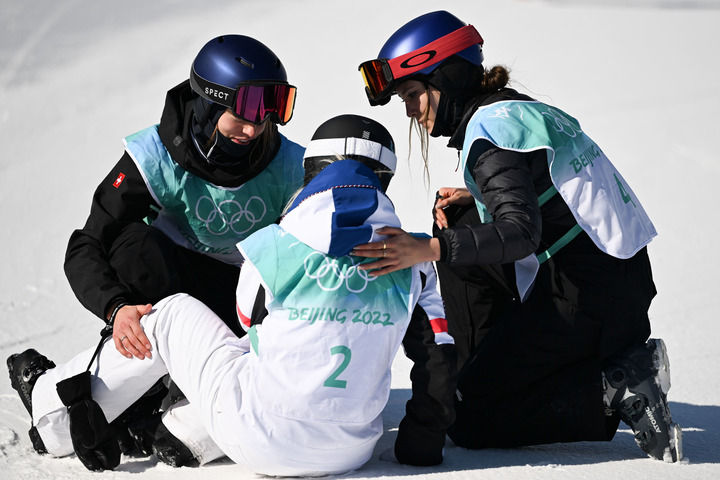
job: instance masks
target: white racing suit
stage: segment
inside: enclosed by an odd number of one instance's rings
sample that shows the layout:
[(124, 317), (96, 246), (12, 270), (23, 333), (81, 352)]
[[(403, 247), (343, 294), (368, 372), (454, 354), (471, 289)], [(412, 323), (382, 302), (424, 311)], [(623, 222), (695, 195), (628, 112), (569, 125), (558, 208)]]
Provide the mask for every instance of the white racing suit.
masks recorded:
[[(168, 372), (190, 402), (186, 407), (202, 425), (197, 442), (184, 438), (194, 454), (206, 459), (221, 453), (259, 473), (271, 475), (324, 475), (357, 469), (370, 459), (382, 431), (382, 412), (390, 393), (390, 366), (411, 322), (426, 330), (422, 354), (416, 346), (406, 345), (406, 351), (421, 369), (434, 358), (444, 359), (415, 386), (399, 436), (405, 444), (395, 449), (412, 462), (411, 452), (427, 452), (431, 442), (440, 458), (446, 428), (453, 422), (452, 395), (454, 388), (454, 344), (448, 332), (432, 266), (426, 263), (376, 278), (356, 268), (361, 260), (348, 254), (354, 245), (379, 240), (374, 231), (381, 226), (400, 226), (389, 199), (364, 178), (344, 178), (357, 173), (358, 162), (348, 160), (328, 166), (300, 195), (280, 225), (267, 226), (238, 245), (246, 261), (242, 269), (238, 289), (238, 315), (249, 333), (238, 339), (212, 311), (191, 297), (181, 293), (162, 300), (141, 322), (152, 345), (153, 359), (127, 359), (108, 344), (92, 365), (92, 395), (110, 422)], [(49, 453), (57, 456), (72, 453), (68, 415), (55, 390), (56, 383), (83, 371), (94, 351), (90, 349), (39, 377), (33, 392), (33, 421)], [(407, 432), (433, 432), (426, 438), (409, 438)], [(430, 408), (410, 408), (422, 400)], [(213, 442), (201, 441), (205, 431)], [(193, 435), (189, 427), (182, 433)]]

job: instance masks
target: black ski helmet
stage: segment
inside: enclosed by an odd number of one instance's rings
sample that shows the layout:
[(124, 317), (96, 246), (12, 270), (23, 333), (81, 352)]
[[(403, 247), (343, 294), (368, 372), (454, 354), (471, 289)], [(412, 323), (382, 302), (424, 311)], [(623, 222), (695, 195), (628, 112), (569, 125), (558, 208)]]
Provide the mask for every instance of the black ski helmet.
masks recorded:
[(332, 118), (321, 124), (316, 130), (307, 146), (304, 154), (306, 178), (312, 177), (328, 163), (343, 158), (354, 159), (366, 164), (378, 175), (384, 191), (387, 187), (395, 171), (397, 163), (394, 140), (386, 128), (378, 122), (369, 118), (352, 114), (343, 114)]

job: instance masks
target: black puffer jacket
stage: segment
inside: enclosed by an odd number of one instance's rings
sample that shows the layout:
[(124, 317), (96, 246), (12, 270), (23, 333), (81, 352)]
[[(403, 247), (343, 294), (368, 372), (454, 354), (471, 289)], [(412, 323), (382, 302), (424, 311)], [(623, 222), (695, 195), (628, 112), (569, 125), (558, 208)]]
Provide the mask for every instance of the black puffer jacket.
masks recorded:
[[(468, 155), (467, 160), (487, 208), (494, 219), (492, 223), (472, 225), (460, 225), (443, 230), (439, 237), (441, 245), (443, 262), (461, 265), (481, 265), (510, 263), (525, 257), (531, 253), (545, 250), (574, 225), (575, 221), (569, 209), (557, 194), (540, 209), (537, 198), (552, 185), (548, 168), (545, 150), (523, 153), (506, 150), (478, 141), (473, 146)], [(469, 108), (456, 132), (448, 144), (457, 148), (462, 148), (467, 123), (478, 107), (505, 100), (533, 100), (527, 96), (506, 88), (478, 99)]]
[[(74, 231), (68, 243), (64, 268), (71, 287), (79, 300), (86, 308), (104, 320), (110, 306), (120, 299), (129, 298), (129, 294), (119, 281), (109, 259), (111, 247), (121, 230), (129, 224), (153, 215), (153, 210), (159, 207), (151, 196), (141, 174), (126, 151), (99, 185), (94, 194), (88, 219), (84, 227)], [(215, 165), (207, 161), (196, 148), (191, 133), (194, 103), (197, 95), (192, 92), (189, 82), (185, 81), (168, 91), (159, 127), (160, 138), (173, 160), (189, 172), (214, 184), (225, 187), (237, 187), (258, 175), (272, 160), (280, 146), (279, 135), (277, 143), (263, 158), (253, 164), (241, 163), (234, 165)]]
[[(540, 208), (537, 198), (552, 185), (545, 151), (522, 153), (505, 150), (477, 141), (469, 153), (467, 160), (493, 221), (485, 224), (472, 220), (435, 233), (443, 251), (438, 270), (455, 272), (450, 278), (440, 275), (441, 286), (445, 278), (452, 287), (461, 290), (460, 284), (476, 282), (484, 296), (479, 303), (465, 305), (461, 294), (459, 300), (444, 292), (447, 316), (456, 319), (451, 323), (457, 344), (465, 341), (461, 362), (485, 334), (482, 328), (469, 335), (467, 325), (489, 325), (506, 311), (519, 311), (518, 295), (512, 263), (534, 252), (540, 253), (546, 250), (575, 225), (574, 217), (560, 195), (555, 195)], [(540, 266), (534, 287), (526, 304), (535, 309), (539, 304), (548, 309), (543, 315), (557, 315), (569, 324), (588, 322), (600, 331), (595, 346), (598, 358), (606, 358), (636, 341), (645, 341), (650, 331), (647, 313), (651, 300), (657, 294), (646, 247), (629, 259), (618, 259), (601, 251), (584, 231)], [(510, 89), (504, 89), (479, 99), (467, 110), (459, 127), (450, 141), (450, 146), (462, 147), (466, 125), (478, 106), (505, 100), (532, 100)], [(474, 205), (455, 211), (455, 219), (475, 209)], [(467, 308), (473, 309), (469, 318)]]

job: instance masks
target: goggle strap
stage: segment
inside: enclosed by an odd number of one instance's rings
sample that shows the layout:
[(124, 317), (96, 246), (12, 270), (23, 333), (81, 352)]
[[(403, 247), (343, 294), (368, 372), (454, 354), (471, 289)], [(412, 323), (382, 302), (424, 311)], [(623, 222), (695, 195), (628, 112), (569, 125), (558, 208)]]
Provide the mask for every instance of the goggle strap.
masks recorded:
[(304, 158), (321, 157), (338, 155), (342, 157), (349, 155), (360, 155), (380, 162), (393, 172), (395, 172), (397, 161), (396, 155), (391, 150), (379, 143), (371, 140), (351, 137), (339, 138), (318, 139), (310, 141), (305, 150)]
[[(392, 73), (392, 78), (398, 79), (424, 69), (445, 59), (473, 45), (478, 44), (482, 46), (483, 40), (481, 36), (472, 25), (467, 25), (433, 41), (417, 49), (387, 61)], [(415, 61), (409, 61), (415, 57), (420, 57)]]
[(213, 83), (201, 77), (195, 72), (193, 67), (191, 70), (190, 80), (191, 84), (194, 83), (197, 90), (204, 93), (204, 97), (210, 101), (220, 104), (227, 107), (234, 108), (235, 95), (236, 93), (234, 89), (230, 89), (224, 86)]

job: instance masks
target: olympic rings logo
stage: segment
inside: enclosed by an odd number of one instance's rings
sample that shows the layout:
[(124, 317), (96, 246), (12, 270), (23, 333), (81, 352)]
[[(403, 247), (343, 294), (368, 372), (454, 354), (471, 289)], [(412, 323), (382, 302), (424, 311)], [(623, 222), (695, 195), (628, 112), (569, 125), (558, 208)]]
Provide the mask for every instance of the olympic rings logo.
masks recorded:
[(541, 112), (544, 116), (548, 117), (548, 120), (554, 123), (553, 127), (556, 132), (563, 133), (572, 138), (576, 137), (578, 133), (582, 133), (582, 130), (559, 112), (555, 109), (548, 107), (547, 112)]
[[(338, 264), (338, 260), (329, 258), (320, 252), (312, 252), (304, 259), (305, 276), (316, 281), (319, 287), (325, 291), (333, 291), (337, 290), (344, 284), (346, 289), (352, 293), (360, 293), (364, 291), (371, 282), (377, 279), (377, 277), (370, 277), (366, 271), (357, 268), (357, 264), (351, 259), (352, 265), (347, 270), (343, 272)], [(318, 255), (322, 257), (319, 266), (315, 266), (317, 261), (313, 258)]]
[(195, 213), (196, 218), (205, 224), (207, 231), (216, 236), (223, 235), (231, 230), (238, 236), (248, 232), (263, 219), (267, 212), (267, 208), (263, 200), (257, 196), (252, 196), (248, 198), (244, 206), (234, 199), (225, 200), (216, 205), (212, 198), (208, 196), (201, 196), (196, 205)]

